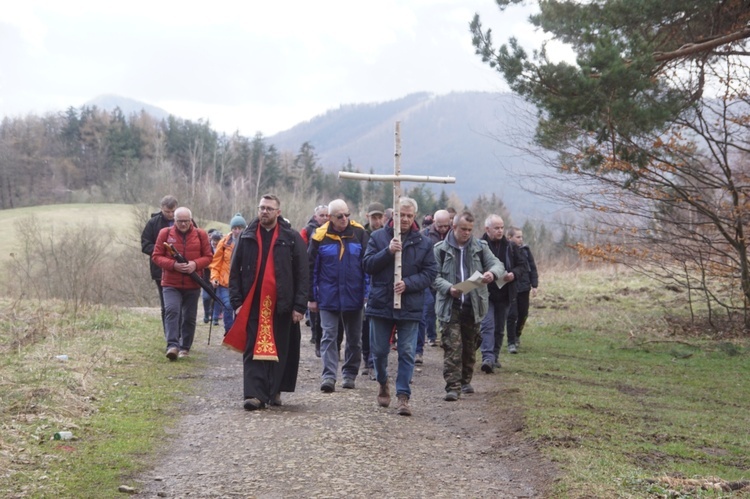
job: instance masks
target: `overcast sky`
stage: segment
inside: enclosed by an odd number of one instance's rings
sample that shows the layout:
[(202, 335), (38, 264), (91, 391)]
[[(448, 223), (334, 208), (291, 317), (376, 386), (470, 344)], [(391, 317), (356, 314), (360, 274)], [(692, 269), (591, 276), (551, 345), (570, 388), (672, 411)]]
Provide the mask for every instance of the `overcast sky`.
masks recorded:
[(111, 2), (99, 0), (28, 1), (5, 2), (0, 12), (0, 116), (36, 114), (76, 107), (101, 94), (115, 94), (149, 103), (187, 120), (208, 119), (217, 131), (272, 135), (343, 104), (388, 101), (422, 90), (442, 95), (453, 91), (507, 91), (501, 76), (475, 56), (468, 25), (476, 11), (481, 15), (485, 26), (492, 27), (496, 43), (516, 35), (523, 43), (539, 37), (526, 22), (529, 10), (500, 13), (493, 0), (343, 0), (149, 1)]

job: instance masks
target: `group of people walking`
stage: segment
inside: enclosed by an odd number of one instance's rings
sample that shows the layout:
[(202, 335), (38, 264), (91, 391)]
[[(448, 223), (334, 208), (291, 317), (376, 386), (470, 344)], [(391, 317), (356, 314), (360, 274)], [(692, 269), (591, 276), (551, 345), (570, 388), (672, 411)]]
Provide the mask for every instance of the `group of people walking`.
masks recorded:
[[(224, 315), (224, 344), (243, 353), (243, 407), (249, 411), (282, 404), (281, 393), (295, 390), (300, 351), (300, 323), (308, 313), (313, 339), (322, 366), (320, 390), (325, 393), (335, 392), (338, 381), (342, 389), (354, 389), (360, 372), (378, 382), (377, 404), (388, 408), (392, 403), (391, 387), (395, 388), (397, 414), (410, 415), (411, 382), (416, 364), (421, 363), (424, 344), (437, 345), (438, 327), (444, 356), (445, 401), (457, 401), (462, 394), (471, 393), (477, 348), (482, 350), (481, 370), (489, 375), (500, 366), (499, 355), (506, 329), (509, 353), (518, 352), (531, 292), (536, 292), (538, 279), (535, 262), (519, 228), (511, 227), (506, 237), (503, 219), (497, 215), (487, 216), (483, 238), (473, 237), (475, 218), (470, 212), (453, 213), (443, 209), (425, 218), (425, 228), (417, 224), (418, 204), (413, 198), (400, 197), (395, 215), (378, 203), (369, 205), (364, 226), (353, 220), (348, 204), (340, 198), (316, 208), (307, 226), (297, 233), (283, 216), (279, 198), (270, 194), (260, 198), (257, 216), (247, 225), (239, 213), (230, 221), (231, 233), (220, 240), (213, 251), (207, 234), (194, 223), (189, 209), (178, 206), (174, 196), (163, 197), (161, 210), (148, 221), (142, 235), (142, 250), (151, 256), (151, 273), (159, 291), (168, 359), (173, 360), (189, 355), (195, 330), (196, 312), (201, 283), (189, 278), (191, 273), (210, 268), (210, 285), (216, 290)], [(395, 385), (388, 378), (388, 358), (392, 347), (398, 351)], [(481, 284), (470, 289), (461, 285), (477, 274)], [(176, 249), (186, 263), (178, 262), (169, 248)]]

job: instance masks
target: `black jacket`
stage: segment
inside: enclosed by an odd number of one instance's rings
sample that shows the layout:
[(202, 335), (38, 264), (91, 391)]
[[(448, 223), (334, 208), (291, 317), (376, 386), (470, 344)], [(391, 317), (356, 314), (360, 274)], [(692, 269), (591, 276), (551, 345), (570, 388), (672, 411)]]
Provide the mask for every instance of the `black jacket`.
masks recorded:
[(501, 288), (491, 284), (488, 286), (490, 294), (489, 298), (493, 303), (502, 302), (511, 302), (516, 299), (517, 293), (517, 283), (521, 280), (526, 272), (525, 258), (521, 255), (520, 248), (511, 242), (504, 236), (498, 241), (490, 241), (486, 233), (482, 236), (482, 240), (486, 241), (491, 251), (504, 265), (507, 272), (512, 272), (515, 277), (513, 281), (507, 283)]
[(164, 228), (172, 225), (172, 221), (165, 218), (161, 211), (154, 213), (146, 224), (141, 236), (142, 253), (149, 255), (150, 271), (152, 279), (161, 281), (162, 273), (162, 269), (153, 262), (151, 258), (156, 241), (160, 231)]
[[(282, 217), (278, 217), (279, 232), (278, 237), (272, 250), (273, 254), (277, 291), (276, 314), (291, 314), (293, 310), (304, 314), (307, 308), (307, 295), (309, 287), (308, 264), (306, 246), (300, 234), (291, 227)], [(241, 234), (233, 252), (229, 281), (230, 303), (234, 311), (242, 305), (254, 282), (258, 258), (259, 246), (256, 233), (259, 221), (256, 217)]]
[(527, 244), (520, 248), (520, 253), (524, 258), (524, 263), (527, 271), (518, 279), (517, 288), (517, 293), (526, 292), (538, 287), (538, 273), (534, 258)]

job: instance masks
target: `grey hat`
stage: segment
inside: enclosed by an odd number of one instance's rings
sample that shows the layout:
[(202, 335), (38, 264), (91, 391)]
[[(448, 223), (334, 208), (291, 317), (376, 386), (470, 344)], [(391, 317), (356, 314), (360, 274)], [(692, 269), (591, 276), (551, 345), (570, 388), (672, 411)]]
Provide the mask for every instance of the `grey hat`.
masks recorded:
[(244, 219), (240, 213), (237, 213), (230, 221), (230, 228), (238, 227), (242, 227), (242, 228), (246, 227), (247, 224), (245, 219)]
[(381, 203), (377, 202), (373, 202), (368, 206), (367, 211), (367, 215), (369, 216), (377, 214), (383, 215), (385, 210), (384, 205)]

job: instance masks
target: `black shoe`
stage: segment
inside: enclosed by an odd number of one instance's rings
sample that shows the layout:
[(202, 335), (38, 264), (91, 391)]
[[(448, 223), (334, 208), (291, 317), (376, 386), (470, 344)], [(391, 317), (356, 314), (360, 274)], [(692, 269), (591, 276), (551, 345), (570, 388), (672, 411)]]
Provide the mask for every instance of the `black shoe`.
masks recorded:
[(258, 410), (264, 408), (265, 404), (256, 398), (248, 398), (244, 400), (243, 406), (245, 410), (250, 411)]
[(269, 404), (271, 406), (282, 406), (282, 403), (280, 393), (276, 393), (276, 394), (272, 396), (270, 401)]
[(444, 399), (446, 401), (456, 401), (460, 398), (458, 392), (454, 391), (448, 391), (445, 396)]
[(327, 378), (321, 383), (320, 390), (325, 393), (331, 393), (335, 391), (335, 380), (331, 378)]
[(214, 320), (213, 323), (214, 326), (218, 326), (219, 325), (219, 321), (218, 320)]
[(315, 353), (316, 357), (320, 358), (321, 356), (320, 347), (316, 346), (315, 351)]

